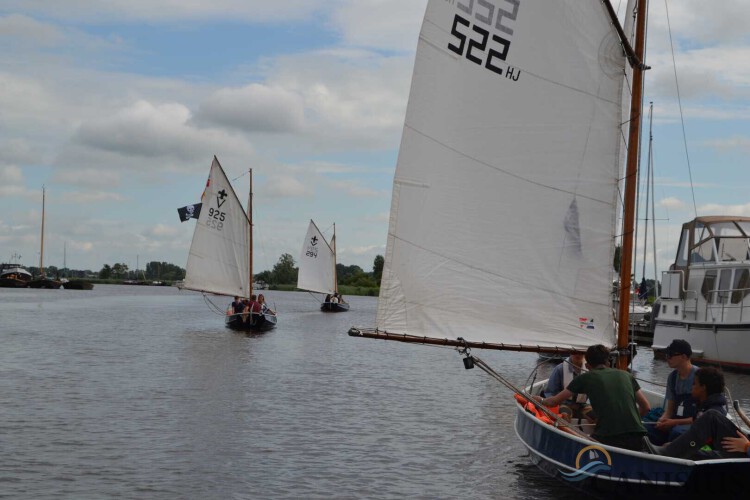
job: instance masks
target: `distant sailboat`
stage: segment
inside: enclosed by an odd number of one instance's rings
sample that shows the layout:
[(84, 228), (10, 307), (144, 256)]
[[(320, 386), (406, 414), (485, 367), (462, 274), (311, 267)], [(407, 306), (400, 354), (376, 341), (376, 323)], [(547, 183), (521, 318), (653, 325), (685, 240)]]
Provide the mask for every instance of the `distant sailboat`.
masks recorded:
[(342, 301), (338, 293), (336, 263), (335, 223), (333, 236), (329, 244), (314, 222), (311, 220), (301, 249), (297, 288), (304, 290), (326, 294), (326, 299), (321, 304), (321, 311), (328, 312), (345, 312), (349, 310), (349, 304)]
[[(214, 156), (202, 200), (203, 205), (196, 224), (189, 253), (183, 288), (208, 293), (249, 299), (253, 293), (252, 282), (252, 170), (250, 170), (250, 188), (247, 214), (246, 213), (217, 158)], [(277, 321), (276, 315), (269, 312), (226, 314), (225, 325), (238, 330), (263, 331), (275, 328)]]
[(59, 289), (63, 282), (49, 278), (45, 275), (43, 261), (44, 263), (44, 245), (45, 223), (45, 210), (46, 190), (44, 186), (43, 187), (41, 231), (40, 250), (39, 275), (38, 277), (30, 281), (28, 286), (31, 288)]

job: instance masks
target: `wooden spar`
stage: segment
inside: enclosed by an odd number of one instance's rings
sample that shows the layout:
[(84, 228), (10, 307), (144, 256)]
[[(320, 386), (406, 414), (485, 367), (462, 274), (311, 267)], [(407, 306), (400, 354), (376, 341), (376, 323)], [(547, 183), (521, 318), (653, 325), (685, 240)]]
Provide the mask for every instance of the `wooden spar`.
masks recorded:
[(334, 287), (334, 293), (338, 293), (337, 277), (336, 260), (336, 242), (335, 221), (333, 224), (333, 237), (332, 241), (333, 245), (333, 267)]
[(249, 191), (247, 213), (249, 224), (249, 282), (248, 299), (252, 295), (253, 289), (253, 231), (252, 208), (253, 187), (252, 186), (252, 167), (249, 170)]
[(40, 274), (43, 278), (45, 275), (43, 264), (44, 248), (44, 243), (45, 221), (45, 187), (43, 184), (43, 192), (42, 215), (41, 225), (40, 252), (40, 261), (39, 266), (40, 270)]
[(352, 328), (348, 332), (349, 336), (414, 343), (431, 345), (455, 347), (465, 347), (481, 349), (488, 349), (521, 352), (532, 352), (550, 354), (568, 354), (576, 352), (581, 353), (585, 353), (585, 349), (580, 350), (569, 348), (533, 346), (488, 343), (467, 341), (443, 338), (445, 339), (415, 336), (404, 334), (396, 334), (374, 330), (364, 330), (356, 328)]
[[(640, 134), (640, 128), (643, 88), (643, 79), (644, 67), (641, 63), (633, 65), (632, 88), (625, 183), (623, 216), (622, 247), (620, 269), (620, 280), (617, 347), (619, 352), (625, 351), (628, 346), (629, 309), (631, 280), (636, 187)], [(645, 40), (646, 0), (637, 0), (635, 43), (635, 55), (642, 62), (645, 50)], [(617, 363), (619, 369), (627, 370), (628, 357), (619, 355)]]

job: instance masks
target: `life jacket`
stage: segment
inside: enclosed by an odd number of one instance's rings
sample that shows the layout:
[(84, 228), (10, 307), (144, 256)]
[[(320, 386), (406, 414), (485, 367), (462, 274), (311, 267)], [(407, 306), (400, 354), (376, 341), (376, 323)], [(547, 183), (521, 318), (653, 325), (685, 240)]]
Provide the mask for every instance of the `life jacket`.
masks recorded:
[[(576, 367), (570, 363), (566, 361), (563, 370), (563, 387), (567, 388), (568, 386), (577, 375), (575, 372)], [(586, 403), (588, 398), (586, 394), (577, 394), (573, 401), (576, 403), (582, 404)], [(581, 374), (587, 371), (584, 366), (580, 368), (580, 374)]]

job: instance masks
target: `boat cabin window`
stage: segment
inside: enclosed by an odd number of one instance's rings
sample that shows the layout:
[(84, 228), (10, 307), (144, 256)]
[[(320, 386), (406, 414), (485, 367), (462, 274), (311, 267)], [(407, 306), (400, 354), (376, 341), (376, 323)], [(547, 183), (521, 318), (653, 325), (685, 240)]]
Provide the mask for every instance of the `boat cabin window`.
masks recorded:
[(730, 269), (723, 269), (720, 273), (718, 289), (715, 298), (715, 302), (721, 304), (728, 303), (728, 300), (730, 293), (732, 270)]
[(717, 272), (714, 270), (709, 270), (705, 274), (701, 289), (701, 293), (704, 298), (707, 302), (711, 302), (711, 295), (715, 287), (716, 282), (717, 278)]
[(684, 229), (681, 236), (675, 263), (677, 267), (686, 267), (688, 262), (689, 235), (689, 229)]
[(744, 261), (748, 259), (748, 238), (716, 238), (718, 250), (718, 254), (721, 260), (725, 262), (730, 261)]
[(708, 262), (714, 262), (715, 258), (714, 239), (710, 237), (708, 240), (704, 241), (699, 245), (695, 248), (691, 256), (691, 260), (693, 263)]
[(750, 293), (750, 269), (737, 269), (735, 272), (731, 302), (734, 304), (740, 304), (746, 296)]

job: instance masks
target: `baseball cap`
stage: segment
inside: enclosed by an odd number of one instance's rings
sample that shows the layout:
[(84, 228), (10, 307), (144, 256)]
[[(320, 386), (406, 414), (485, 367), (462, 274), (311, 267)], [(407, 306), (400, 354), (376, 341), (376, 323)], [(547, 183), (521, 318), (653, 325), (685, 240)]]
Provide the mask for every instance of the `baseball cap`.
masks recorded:
[(672, 356), (670, 355), (675, 355), (684, 354), (689, 357), (692, 355), (692, 349), (689, 343), (682, 339), (674, 339), (666, 349), (666, 354)]

